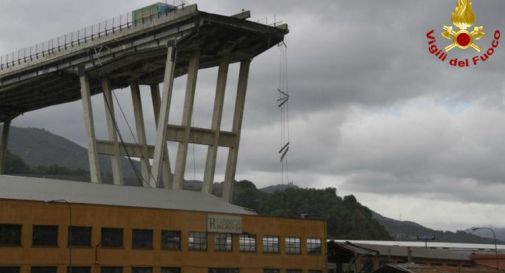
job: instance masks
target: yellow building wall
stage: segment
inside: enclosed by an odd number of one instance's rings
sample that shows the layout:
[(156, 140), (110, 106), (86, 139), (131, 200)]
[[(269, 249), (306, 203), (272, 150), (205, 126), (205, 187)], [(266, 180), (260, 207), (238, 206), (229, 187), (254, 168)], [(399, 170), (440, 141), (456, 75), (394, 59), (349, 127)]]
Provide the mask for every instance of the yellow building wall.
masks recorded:
[[(92, 273), (100, 273), (100, 266), (123, 266), (123, 273), (131, 273), (131, 267), (142, 266), (153, 267), (153, 273), (160, 273), (160, 267), (180, 267), (183, 273), (207, 273), (209, 268), (240, 268), (241, 273), (263, 272), (264, 268), (279, 268), (283, 273), (287, 269), (301, 269), (306, 273), (310, 270), (326, 270), (326, 223), (319, 221), (242, 215), (242, 232), (256, 235), (256, 253), (239, 252), (238, 234), (233, 234), (233, 252), (218, 252), (214, 250), (214, 236), (210, 232), (208, 236), (208, 251), (188, 251), (188, 236), (190, 231), (207, 232), (207, 216), (214, 213), (96, 205), (72, 204), (72, 225), (92, 227), (92, 247), (72, 247), (72, 266), (92, 266)], [(22, 224), (22, 242), (20, 247), (0, 247), (0, 266), (21, 266), (21, 273), (30, 273), (30, 266), (58, 266), (58, 273), (65, 273), (68, 262), (67, 229), (69, 225), (69, 205), (64, 203), (52, 203), (11, 200), (0, 200), (0, 224)], [(58, 247), (32, 247), (32, 225), (58, 225)], [(100, 247), (102, 227), (113, 228), (123, 228), (123, 248), (108, 249)], [(153, 229), (153, 249), (141, 250), (132, 248), (132, 229)], [(161, 250), (161, 230), (181, 230), (181, 250)], [(263, 254), (262, 239), (264, 235), (280, 236), (280, 254)], [(286, 254), (284, 248), (284, 237), (301, 237), (302, 255)], [(322, 243), (322, 255), (307, 255), (306, 238), (320, 238)]]

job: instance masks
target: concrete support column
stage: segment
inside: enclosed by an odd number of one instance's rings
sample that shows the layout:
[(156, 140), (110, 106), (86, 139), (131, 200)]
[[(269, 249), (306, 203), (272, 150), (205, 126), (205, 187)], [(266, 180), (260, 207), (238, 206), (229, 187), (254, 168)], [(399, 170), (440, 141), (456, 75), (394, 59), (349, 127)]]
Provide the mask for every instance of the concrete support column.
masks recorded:
[(216, 164), (217, 155), (219, 146), (219, 141), (220, 131), (222, 119), (223, 108), (229, 65), (227, 58), (220, 63), (218, 74), (216, 91), (212, 121), (211, 129), (214, 131), (214, 140), (213, 145), (208, 147), (205, 171), (204, 176), (204, 181), (202, 189), (202, 192), (210, 194), (212, 193)]
[(185, 127), (184, 137), (184, 141), (179, 143), (177, 153), (174, 177), (173, 189), (177, 190), (182, 188), (184, 180), (184, 176), (186, 167), (186, 163), (188, 148), (189, 137), (190, 133), (193, 110), (195, 90), (196, 90), (196, 85), (199, 67), (199, 54), (197, 51), (191, 58), (189, 62), (188, 69), (188, 73), (185, 97), (182, 120), (182, 126)]
[(230, 203), (232, 201), (232, 197), (233, 183), (235, 179), (240, 139), (241, 130), (244, 110), (245, 101), (248, 83), (249, 72), (250, 64), (251, 60), (247, 60), (241, 62), (239, 77), (236, 100), (235, 105), (233, 122), (232, 131), (235, 135), (235, 145), (229, 149), (228, 158), (226, 167), (225, 178), (223, 189), (223, 193), (222, 198)]
[(94, 126), (90, 87), (88, 77), (82, 72), (80, 76), (81, 94), (83, 106), (83, 113), (87, 136), (88, 142), (88, 152), (90, 168), (91, 183), (101, 183), (101, 179), (99, 163), (96, 144), (96, 140)]
[(118, 138), (114, 108), (114, 103), (109, 79), (104, 78), (102, 81), (102, 85), (104, 100), (105, 112), (107, 124), (109, 139), (113, 144), (114, 154), (111, 158), (113, 177), (113, 182), (115, 185), (119, 185), (123, 184), (123, 178), (121, 160), (120, 152), (120, 148)]
[[(163, 159), (162, 168), (162, 182), (156, 186), (167, 189), (171, 189), (173, 182), (173, 175), (172, 177), (168, 151), (166, 146), (163, 150), (163, 156), (162, 154)], [(151, 90), (151, 96), (153, 104), (155, 122), (156, 126), (158, 124), (161, 101), (159, 86), (160, 85), (156, 84), (150, 86)]]
[(150, 178), (150, 174), (149, 157), (147, 144), (143, 111), (140, 94), (140, 91), (138, 82), (131, 83), (131, 88), (133, 107), (134, 112), (136, 129), (137, 139), (138, 144), (142, 145), (142, 149), (141, 168), (143, 183), (144, 187), (148, 186), (148, 182)]
[(174, 47), (170, 46), (167, 51), (167, 58), (166, 62), (162, 98), (160, 108), (158, 112), (157, 132), (154, 155), (153, 159), (152, 174), (150, 181), (151, 187), (156, 187), (158, 184), (158, 179), (161, 173), (163, 158), (163, 153), (165, 155), (169, 113), (172, 95), (174, 78), (176, 49)]
[(3, 123), (2, 136), (1, 134), (0, 145), (0, 175), (1, 175), (5, 174), (6, 166), (6, 156), (8, 143), (8, 139), (10, 128), (11, 120), (8, 120)]

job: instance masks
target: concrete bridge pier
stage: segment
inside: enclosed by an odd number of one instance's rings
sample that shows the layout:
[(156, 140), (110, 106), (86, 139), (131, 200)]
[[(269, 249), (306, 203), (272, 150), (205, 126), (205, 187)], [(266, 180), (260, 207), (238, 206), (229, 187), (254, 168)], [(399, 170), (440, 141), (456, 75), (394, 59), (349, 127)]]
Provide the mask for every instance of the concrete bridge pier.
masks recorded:
[(83, 106), (83, 112), (84, 120), (88, 142), (88, 153), (90, 169), (91, 183), (101, 183), (101, 178), (100, 169), (97, 150), (97, 141), (96, 141), (92, 108), (90, 87), (89, 80), (83, 69), (80, 69), (80, 87)]
[[(168, 151), (166, 145), (162, 152), (162, 156), (163, 160), (162, 165), (162, 178), (161, 182), (156, 186), (167, 189), (171, 189), (173, 184), (173, 176), (171, 170), (169, 156)], [(153, 103), (154, 117), (156, 126), (158, 126), (159, 117), (160, 113), (161, 101), (159, 85), (158, 84), (150, 85), (152, 102)], [(155, 129), (158, 130), (158, 128)]]
[(117, 123), (116, 123), (114, 107), (114, 101), (112, 92), (110, 82), (106, 77), (102, 81), (102, 88), (105, 108), (105, 112), (107, 124), (109, 139), (113, 144), (113, 148), (114, 154), (111, 158), (113, 177), (113, 182), (115, 185), (119, 185), (123, 184), (123, 178), (121, 161), (120, 150), (120, 146), (118, 140)]
[(244, 110), (249, 75), (249, 71), (251, 60), (246, 60), (241, 62), (240, 68), (238, 85), (235, 106), (232, 129), (232, 132), (235, 136), (233, 145), (231, 146), (229, 150), (225, 174), (225, 178), (222, 198), (231, 203), (233, 196), (233, 185), (235, 178), (237, 163), (241, 132)]
[(141, 101), (140, 88), (138, 82), (131, 83), (131, 89), (133, 108), (135, 121), (137, 142), (141, 147), (141, 161), (140, 159), (141, 167), (141, 173), (144, 187), (148, 186), (148, 184), (150, 177), (150, 170), (148, 150), (145, 127), (143, 110)]
[(208, 147), (205, 171), (204, 174), (204, 182), (202, 188), (202, 192), (212, 194), (216, 164), (217, 155), (219, 146), (219, 141), (221, 126), (225, 92), (228, 74), (229, 66), (229, 62), (227, 57), (221, 61), (219, 67), (217, 81), (216, 93), (215, 97), (211, 128), (214, 132), (214, 137), (213, 144)]
[(162, 95), (162, 99), (160, 104), (159, 111), (154, 110), (158, 113), (157, 131), (153, 157), (153, 163), (151, 171), (152, 175), (149, 180), (151, 185), (158, 185), (158, 179), (162, 173), (162, 167), (167, 148), (166, 144), (168, 127), (169, 114), (172, 96), (175, 71), (175, 57), (177, 53), (175, 46), (169, 46), (167, 52), (167, 57), (165, 67)]
[(11, 120), (6, 120), (3, 124), (2, 135), (1, 133), (0, 144), (0, 175), (1, 175), (5, 174), (6, 162), (6, 156), (8, 143), (8, 139), (10, 128)]
[[(200, 52), (196, 51), (190, 54), (187, 63), (187, 79), (181, 125), (168, 124), (175, 73), (175, 67), (177, 52), (176, 47), (168, 46), (167, 55), (161, 96), (158, 84), (151, 84), (150, 88), (156, 124), (156, 141), (154, 146), (147, 144), (144, 116), (142, 105), (139, 82), (135, 80), (130, 84), (136, 130), (137, 143), (120, 143), (116, 119), (114, 112), (114, 99), (110, 80), (106, 77), (101, 80), (101, 87), (103, 92), (109, 138), (107, 142), (95, 138), (89, 79), (85, 73), (80, 73), (81, 92), (84, 118), (88, 140), (88, 147), (91, 179), (92, 183), (101, 183), (100, 168), (98, 162), (98, 154), (111, 156), (114, 184), (124, 184), (121, 163), (122, 156), (140, 158), (141, 174), (142, 183), (144, 187), (158, 187), (168, 189), (179, 190), (183, 188), (185, 177), (189, 144), (208, 145), (204, 174), (204, 181), (201, 192), (212, 194), (218, 150), (222, 147), (229, 149), (226, 167), (222, 198), (230, 202), (232, 199), (233, 183), (235, 179), (240, 139), (251, 59), (241, 60), (233, 119), (232, 131), (222, 131), (221, 127), (230, 60), (230, 56), (221, 56), (217, 78), (211, 128), (199, 128), (192, 126), (192, 119), (198, 74), (200, 67)], [(174, 173), (171, 172), (167, 145), (167, 141), (178, 142)]]
[(199, 62), (200, 56), (199, 52), (195, 52), (191, 57), (189, 63), (185, 97), (182, 120), (182, 126), (184, 129), (183, 141), (179, 142), (177, 153), (174, 177), (174, 183), (172, 189), (177, 190), (182, 189), (183, 185), (187, 159), (189, 139), (190, 135), (195, 93), (199, 67)]

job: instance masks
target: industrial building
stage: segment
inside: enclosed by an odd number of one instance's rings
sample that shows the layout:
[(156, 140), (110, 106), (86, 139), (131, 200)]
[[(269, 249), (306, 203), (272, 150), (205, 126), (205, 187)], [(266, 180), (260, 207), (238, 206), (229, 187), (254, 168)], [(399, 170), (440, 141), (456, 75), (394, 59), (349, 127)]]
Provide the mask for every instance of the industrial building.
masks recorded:
[[(217, 197), (197, 192), (181, 191), (51, 180), (35, 178), (0, 176), (0, 261), (0, 273), (7, 273), (179, 273), (259, 273), (314, 273), (326, 271), (326, 223), (321, 221), (260, 216), (240, 207), (232, 205)], [(70, 263), (72, 271), (66, 270)]]

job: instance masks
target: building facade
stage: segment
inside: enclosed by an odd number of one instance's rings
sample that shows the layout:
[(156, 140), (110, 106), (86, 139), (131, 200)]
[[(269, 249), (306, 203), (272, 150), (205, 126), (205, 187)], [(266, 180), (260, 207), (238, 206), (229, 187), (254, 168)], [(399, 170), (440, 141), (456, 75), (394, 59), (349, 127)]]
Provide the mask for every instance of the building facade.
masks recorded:
[[(17, 179), (0, 176), (0, 186), (7, 190), (0, 192), (0, 273), (7, 273), (131, 273), (239, 273), (259, 272), (278, 273), (313, 273), (326, 271), (326, 224), (321, 221), (268, 217), (259, 216), (211, 196), (199, 193), (69, 182), (47, 181), (40, 178), (36, 181), (19, 183)], [(191, 210), (177, 209), (182, 199)], [(134, 206), (136, 202), (146, 203), (146, 207)], [(163, 206), (155, 207), (158, 201), (165, 202)], [(88, 194), (93, 194), (94, 198), (87, 198)], [(67, 270), (70, 263), (72, 271)], [(14, 193), (14, 187), (20, 190)]]

